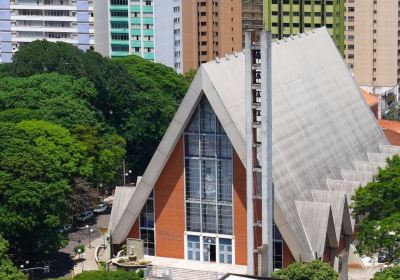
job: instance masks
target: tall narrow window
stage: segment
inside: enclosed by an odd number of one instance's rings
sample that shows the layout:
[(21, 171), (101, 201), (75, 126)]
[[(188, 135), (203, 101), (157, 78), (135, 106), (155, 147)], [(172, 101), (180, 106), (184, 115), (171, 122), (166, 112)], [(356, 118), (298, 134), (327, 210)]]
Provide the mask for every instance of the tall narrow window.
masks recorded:
[[(187, 126), (184, 135), (185, 167), (186, 229), (188, 233), (186, 240), (187, 244), (187, 259), (226, 263), (232, 263), (233, 259), (232, 239), (228, 238), (233, 234), (233, 182), (232, 159), (233, 150), (231, 143), (208, 100), (203, 97)], [(214, 234), (223, 234), (223, 238), (216, 238)]]

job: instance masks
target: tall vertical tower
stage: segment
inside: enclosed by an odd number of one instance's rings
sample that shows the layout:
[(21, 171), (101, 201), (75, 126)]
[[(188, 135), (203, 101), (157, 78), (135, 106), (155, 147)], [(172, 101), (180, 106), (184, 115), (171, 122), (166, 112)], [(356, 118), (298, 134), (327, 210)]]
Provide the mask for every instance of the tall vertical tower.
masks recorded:
[(272, 31), (272, 38), (280, 39), (295, 34), (302, 33), (311, 29), (326, 26), (329, 32), (341, 53), (344, 54), (344, 0), (289, 0), (285, 1), (279, 0), (264, 0), (264, 22), (267, 29)]
[(394, 88), (397, 94), (400, 81), (400, 63), (398, 58), (400, 50), (399, 43), (400, 38), (399, 17), (398, 13), (400, 1), (396, 0), (379, 1), (375, 0), (346, 0), (346, 62), (352, 70), (355, 78), (359, 85), (378, 94), (383, 93)]
[[(273, 206), (274, 202), (272, 176), (272, 62), (272, 37), (270, 32), (262, 31), (258, 34), (256, 30), (245, 32), (245, 79), (246, 113), (246, 194), (247, 216), (247, 259), (248, 275), (270, 276), (273, 270)], [(256, 40), (259, 34), (260, 40)]]
[(83, 50), (94, 49), (94, 14), (93, 10), (94, 0), (0, 0), (0, 45), (1, 49), (0, 56), (0, 62), (11, 62), (13, 53), (22, 45), (36, 40), (43, 39), (50, 41), (61, 41), (72, 44)]

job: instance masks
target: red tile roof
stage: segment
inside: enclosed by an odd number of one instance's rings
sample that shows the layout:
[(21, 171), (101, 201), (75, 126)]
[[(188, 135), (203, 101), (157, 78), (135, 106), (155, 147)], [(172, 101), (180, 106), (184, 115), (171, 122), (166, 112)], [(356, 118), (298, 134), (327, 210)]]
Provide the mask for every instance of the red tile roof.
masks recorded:
[(370, 93), (363, 89), (360, 89), (362, 94), (364, 98), (367, 102), (370, 107), (374, 106), (374, 105), (378, 104), (378, 97)]
[(400, 135), (400, 121), (385, 120), (381, 119), (377, 121), (379, 122), (379, 123), (382, 128), (382, 129), (386, 130), (390, 130), (396, 133), (399, 133)]

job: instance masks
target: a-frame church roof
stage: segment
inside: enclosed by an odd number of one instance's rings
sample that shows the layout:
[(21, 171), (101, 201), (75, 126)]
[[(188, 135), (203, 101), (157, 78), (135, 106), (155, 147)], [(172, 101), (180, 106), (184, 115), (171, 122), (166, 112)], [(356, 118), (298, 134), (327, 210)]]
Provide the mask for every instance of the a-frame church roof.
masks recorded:
[[(384, 165), (384, 157), (399, 151), (387, 145), (387, 140), (364, 99), (326, 29), (322, 28), (311, 32), (295, 36), (273, 43), (272, 81), (273, 95), (273, 175), (275, 190), (274, 220), (293, 255), (296, 259), (309, 260), (322, 256), (326, 241), (332, 247), (338, 247), (341, 230), (348, 235), (352, 233), (354, 222), (350, 216), (349, 199), (357, 186), (372, 180), (373, 176), (372, 168)], [(201, 66), (141, 180), (126, 207), (119, 215), (113, 216), (110, 229), (113, 243), (122, 243), (125, 239), (183, 132), (200, 99), (204, 95), (209, 101), (244, 166), (246, 161), (245, 124), (245, 57), (243, 53), (237, 53), (206, 63)], [(371, 160), (371, 155), (375, 155), (379, 160)]]

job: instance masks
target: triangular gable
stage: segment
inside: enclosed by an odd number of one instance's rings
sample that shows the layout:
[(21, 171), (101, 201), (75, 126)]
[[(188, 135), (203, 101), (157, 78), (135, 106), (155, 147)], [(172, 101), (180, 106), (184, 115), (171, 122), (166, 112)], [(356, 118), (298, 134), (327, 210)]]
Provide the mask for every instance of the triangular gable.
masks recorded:
[(308, 241), (312, 249), (313, 253), (320, 257), (324, 256), (324, 252), (326, 241), (327, 235), (330, 247), (337, 248), (339, 243), (336, 241), (334, 223), (331, 209), (330, 204), (326, 203), (313, 202), (305, 201), (295, 201), (296, 208), (300, 218), (305, 232), (306, 232)]
[(318, 202), (329, 203), (331, 207), (335, 230), (336, 240), (338, 244), (340, 241), (342, 226), (346, 225), (345, 226), (345, 231), (351, 235), (352, 233), (351, 223), (344, 224), (344, 220), (349, 223), (351, 218), (347, 200), (347, 195), (345, 192), (335, 191), (312, 191), (314, 199)]
[(203, 94), (206, 96), (232, 144), (232, 145), (242, 162), (244, 162), (246, 154), (245, 145), (245, 141), (237, 129), (237, 126), (231, 118), (202, 65), (196, 75), (191, 85), (168, 128), (164, 136), (143, 175), (141, 180), (137, 186), (135, 192), (130, 201), (126, 206), (125, 210), (119, 217), (118, 221), (114, 221), (114, 229), (111, 233), (112, 237), (113, 244), (119, 244), (124, 241), (144, 205), (164, 167), (176, 145), (199, 102)]

